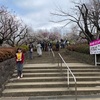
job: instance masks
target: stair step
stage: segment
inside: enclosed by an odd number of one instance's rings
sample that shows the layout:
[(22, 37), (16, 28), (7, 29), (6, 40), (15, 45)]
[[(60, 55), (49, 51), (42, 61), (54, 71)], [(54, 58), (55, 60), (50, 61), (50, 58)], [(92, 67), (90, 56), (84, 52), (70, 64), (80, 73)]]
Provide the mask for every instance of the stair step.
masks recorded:
[[(54, 72), (50, 73), (52, 72), (44, 73), (34, 73), (30, 72), (32, 73), (27, 72), (29, 73), (23, 72), (25, 78), (26, 77), (41, 77), (45, 76), (43, 77), (48, 76), (52, 77), (57, 76), (67, 76), (67, 72)], [(76, 77), (79, 76), (100, 76), (100, 72), (73, 72), (73, 73)], [(17, 75), (17, 73), (15, 73), (14, 72), (13, 77), (16, 77)]]
[[(32, 73), (26, 72), (22, 73), (25, 75), (36, 75), (40, 74), (41, 75), (45, 74), (48, 75), (49, 73), (49, 75), (53, 74), (57, 75), (55, 74), (61, 74), (59, 75), (64, 74), (66, 75), (67, 74), (67, 70), (66, 72), (61, 71), (59, 72), (50, 72), (46, 73), (46, 72), (41, 73), (35, 72), (37, 73), (30, 72)], [(100, 72), (73, 72), (74, 75), (81, 74), (79, 75), (84, 74), (84, 75), (87, 74), (89, 75), (90, 73), (92, 76), (92, 74), (96, 75), (94, 74), (99, 75), (100, 75)], [(17, 75), (17, 73), (12, 74), (15, 75)]]
[[(60, 66), (58, 67), (58, 63), (52, 63), (54, 64), (50, 63), (47, 63), (43, 64), (26, 64), (25, 63), (24, 68), (42, 68), (40, 69), (45, 68), (52, 68), (55, 67), (53, 68), (57, 67), (59, 68), (60, 67), (62, 67)], [(80, 63), (67, 63), (67, 64), (71, 69), (71, 67), (74, 68), (97, 68), (92, 65), (85, 64), (83, 63), (84, 64)], [(61, 64), (63, 65), (61, 66), (65, 68), (66, 67), (64, 63)]]
[[(3, 92), (3, 96), (24, 96), (22, 95), (29, 96), (33, 96), (42, 95), (40, 96), (46, 95), (44, 96), (51, 95), (59, 95), (63, 94), (70, 95), (68, 94), (75, 95), (75, 88), (68, 88), (70, 89), (63, 87), (65, 88), (61, 87), (63, 88), (34, 88), (36, 89), (32, 88), (28, 88), (24, 89), (26, 88), (11, 89), (5, 89)], [(92, 91), (92, 94), (97, 94), (95, 93), (100, 92), (100, 87), (93, 87), (95, 88), (91, 87), (86, 88), (88, 87), (78, 87), (77, 90), (79, 95), (84, 95), (85, 93), (85, 95), (89, 94), (87, 95), (91, 94)]]
[[(6, 88), (35, 88), (42, 87), (40, 88), (49, 87), (68, 87), (67, 82), (68, 81), (64, 81), (62, 82), (24, 82), (14, 83), (10, 83), (6, 84)], [(93, 87), (100, 86), (100, 81), (94, 81), (96, 82), (92, 81), (87, 82), (83, 81), (78, 81), (77, 84), (78, 87)], [(73, 87), (75, 86), (75, 83), (74, 82), (70, 82), (70, 85), (68, 86)]]
[[(42, 71), (62, 71), (60, 70), (66, 71), (68, 69), (66, 68), (62, 68), (64, 69), (60, 68), (54, 68), (56, 69), (52, 68), (53, 69), (49, 68), (51, 69), (47, 68), (48, 69), (23, 69), (24, 72), (30, 71), (29, 72)], [(85, 71), (83, 70), (90, 71), (88, 70), (96, 71), (100, 71), (99, 69), (89, 68), (85, 69), (75, 68), (69, 68), (72, 70), (80, 70)], [(16, 72), (17, 72), (17, 70), (13, 71)]]
[(67, 79), (63, 77), (58, 77), (60, 76), (56, 77), (57, 76), (53, 77), (24, 77), (18, 80), (16, 76), (16, 78), (12, 78), (8, 81), (13, 82), (11, 81), (16, 82), (21, 82), (19, 81), (23, 82), (27, 82), (26, 81), (30, 82), (34, 81), (32, 82), (39, 82), (44, 81), (42, 82), (47, 81), (60, 81), (58, 80), (62, 81)]
[[(61, 76), (65, 76), (67, 74), (65, 73), (61, 74), (58, 72), (54, 72), (50, 73), (23, 73), (24, 77), (48, 77), (51, 76), (49, 77)], [(12, 77), (15, 78), (13, 77), (17, 77), (17, 73), (14, 73)]]
[[(66, 72), (67, 71), (67, 67), (66, 69), (23, 69), (23, 72), (31, 72), (29, 73), (33, 72), (31, 73), (40, 72), (46, 72), (44, 73), (48, 72), (46, 73), (51, 72), (60, 72), (61, 71)], [(74, 72), (100, 72), (100, 70), (96, 69), (71, 69), (73, 73)], [(16, 70), (13, 72), (16, 73), (18, 71)]]
[[(62, 66), (57, 67), (59, 66), (50, 66), (44, 67), (46, 66), (40, 67), (41, 66), (37, 67), (34, 66), (26, 67), (25, 66), (22, 68), (27, 69), (60, 69), (58, 68), (66, 69), (68, 67), (64, 66), (60, 67)], [(99, 68), (92, 66), (94, 67), (90, 66), (83, 66), (85, 67), (81, 66), (69, 66), (69, 68), (76, 69), (85, 69), (83, 68), (88, 69), (99, 69), (100, 70)]]
[[(73, 95), (59, 95), (57, 96), (33, 96), (29, 97), (29, 100), (75, 100), (75, 96)], [(100, 100), (100, 95), (78, 95), (77, 98), (79, 100)], [(14, 98), (14, 97), (13, 96), (13, 98)], [(19, 98), (19, 100), (20, 100), (20, 99)], [(21, 100), (22, 100), (22, 99), (21, 98)]]
[[(16, 76), (16, 78), (12, 78), (8, 81), (11, 82), (27, 82), (25, 81), (30, 82), (38, 82), (43, 81), (41, 82), (48, 81), (66, 81), (67, 79), (67, 77), (62, 77), (64, 76), (60, 77), (62, 76), (58, 77), (24, 77), (18, 80)], [(79, 77), (80, 76), (76, 77), (76, 80), (79, 81), (93, 81), (91, 80), (96, 81), (100, 80), (100, 76), (87, 76), (89, 77), (85, 76), (81, 76)], [(73, 81), (73, 79), (74, 78), (70, 77), (70, 81)]]
[[(24, 69), (58, 69), (61, 68), (61, 66), (58, 67), (58, 64), (28, 64), (28, 65), (26, 64), (24, 65)], [(84, 69), (85, 68), (85, 69), (89, 69), (90, 68), (91, 69), (92, 68), (92, 69), (97, 69), (98, 68), (91, 65), (85, 65), (85, 64), (84, 65), (81, 65), (81, 64), (78, 65), (78, 64), (76, 64), (75, 63), (71, 65), (71, 63), (68, 65), (70, 68), (80, 68), (80, 69)], [(67, 67), (64, 64), (62, 64), (63, 66), (62, 66), (62, 69), (66, 69)], [(75, 65), (74, 64), (75, 64)]]

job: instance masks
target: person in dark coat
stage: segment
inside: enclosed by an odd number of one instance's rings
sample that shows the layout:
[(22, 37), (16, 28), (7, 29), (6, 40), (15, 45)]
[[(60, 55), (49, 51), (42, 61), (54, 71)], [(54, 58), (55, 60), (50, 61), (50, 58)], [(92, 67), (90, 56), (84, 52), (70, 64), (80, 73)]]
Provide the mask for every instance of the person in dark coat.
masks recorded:
[(60, 45), (59, 47), (59, 41), (57, 41), (56, 46), (56, 51), (60, 51), (59, 50)]
[(29, 59), (33, 59), (33, 45), (30, 41), (29, 48), (28, 46), (29, 50)]

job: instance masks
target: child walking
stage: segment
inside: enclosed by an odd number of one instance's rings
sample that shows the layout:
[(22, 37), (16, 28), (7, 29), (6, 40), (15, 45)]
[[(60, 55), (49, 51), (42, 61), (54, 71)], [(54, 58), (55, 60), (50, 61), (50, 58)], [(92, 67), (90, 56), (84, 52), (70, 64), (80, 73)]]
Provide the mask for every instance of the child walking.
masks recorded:
[(22, 72), (23, 68), (24, 56), (23, 52), (22, 52), (21, 48), (18, 48), (16, 54), (16, 59), (17, 71), (18, 79), (22, 77), (23, 77), (23, 73)]

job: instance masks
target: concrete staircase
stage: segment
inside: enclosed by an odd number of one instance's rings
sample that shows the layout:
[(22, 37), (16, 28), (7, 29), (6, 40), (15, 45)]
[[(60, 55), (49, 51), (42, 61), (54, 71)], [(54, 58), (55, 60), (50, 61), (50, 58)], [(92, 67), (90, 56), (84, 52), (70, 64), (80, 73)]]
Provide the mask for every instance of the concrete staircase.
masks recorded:
[[(16, 70), (15, 69), (14, 73), (12, 77), (7, 84), (6, 83), (5, 89), (2, 93), (2, 96), (7, 96), (5, 97), (14, 96), (14, 97), (21, 96), (48, 96), (67, 95), (65, 96), (75, 95), (75, 91), (73, 78), (70, 75), (70, 87), (68, 90), (67, 82), (67, 78), (66, 67), (63, 63), (63, 67), (58, 67), (58, 64), (56, 63), (42, 63), (38, 64), (34, 63), (36, 64), (25, 64), (23, 69), (24, 77), (20, 79), (17, 79), (16, 72)], [(95, 94), (99, 94), (100, 92), (100, 69), (91, 65), (80, 63), (71, 63), (71, 58), (68, 64), (72, 71), (76, 77), (77, 81), (77, 85), (78, 95), (84, 95)], [(38, 59), (42, 59), (42, 56), (41, 58)]]

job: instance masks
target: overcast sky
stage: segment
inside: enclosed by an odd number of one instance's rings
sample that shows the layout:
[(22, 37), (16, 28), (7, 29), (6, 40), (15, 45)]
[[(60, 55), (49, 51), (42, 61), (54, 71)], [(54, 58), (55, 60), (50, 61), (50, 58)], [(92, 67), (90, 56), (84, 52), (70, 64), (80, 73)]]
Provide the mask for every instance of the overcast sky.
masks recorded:
[[(71, 2), (71, 0), (0, 0), (0, 5), (5, 5), (3, 6), (9, 7), (7, 8), (13, 12), (15, 11), (16, 15), (22, 19), (26, 24), (33, 27), (33, 29), (49, 29), (53, 27), (59, 27), (62, 25), (60, 24), (56, 24), (49, 22), (51, 21), (48, 21), (53, 19), (53, 16), (50, 15), (50, 12), (55, 12), (57, 7), (61, 7), (63, 9), (67, 11), (70, 11), (70, 8), (74, 5)], [(78, 0), (74, 0), (76, 1)]]

